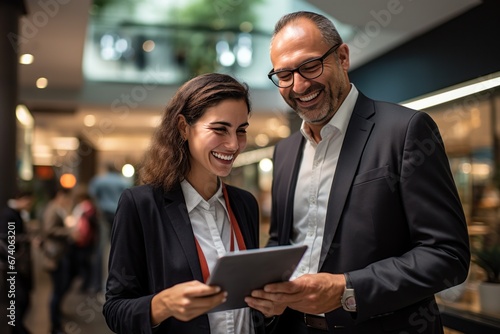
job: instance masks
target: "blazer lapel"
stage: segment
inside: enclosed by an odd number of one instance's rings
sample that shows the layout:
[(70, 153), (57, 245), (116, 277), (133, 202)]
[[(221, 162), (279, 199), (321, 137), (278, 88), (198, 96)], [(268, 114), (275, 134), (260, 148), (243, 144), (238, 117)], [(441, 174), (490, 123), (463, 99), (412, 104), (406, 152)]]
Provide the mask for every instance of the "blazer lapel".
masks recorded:
[(294, 137), (292, 141), (288, 145), (289, 158), (287, 160), (287, 165), (293, 166), (293, 170), (287, 169), (283, 169), (282, 172), (288, 171), (288, 175), (283, 175), (284, 180), (288, 178), (288, 181), (283, 181), (288, 184), (286, 195), (286, 205), (284, 209), (284, 219), (283, 230), (280, 236), (280, 244), (289, 244), (292, 236), (293, 216), (294, 198), (298, 175), (299, 172), (303, 154), (303, 150), (305, 139), (299, 131)]
[(332, 242), (343, 212), (344, 206), (360, 161), (364, 149), (373, 127), (374, 123), (368, 119), (374, 112), (373, 105), (370, 100), (360, 93), (355, 106), (349, 123), (340, 154), (329, 197), (325, 227), (325, 232), (322, 247), (319, 268), (323, 265), (324, 261), (332, 246)]
[(164, 208), (170, 222), (179, 240), (188, 263), (191, 269), (194, 278), (202, 282), (203, 282), (203, 277), (194, 240), (194, 236), (182, 191), (179, 185), (178, 189), (165, 193), (165, 201)]

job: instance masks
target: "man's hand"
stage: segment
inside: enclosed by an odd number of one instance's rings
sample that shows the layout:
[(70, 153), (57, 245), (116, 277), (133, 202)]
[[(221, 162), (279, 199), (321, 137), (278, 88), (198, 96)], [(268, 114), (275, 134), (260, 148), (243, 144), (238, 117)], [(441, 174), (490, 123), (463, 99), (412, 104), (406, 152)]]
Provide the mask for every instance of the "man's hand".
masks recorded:
[(312, 314), (319, 314), (329, 312), (341, 306), (340, 300), (346, 285), (344, 274), (337, 274), (319, 273), (317, 274), (307, 274), (288, 282), (268, 284), (261, 290), (252, 291), (251, 296), (246, 298), (245, 300), (249, 306), (260, 311), (267, 317), (282, 314), (286, 307), (302, 312)]

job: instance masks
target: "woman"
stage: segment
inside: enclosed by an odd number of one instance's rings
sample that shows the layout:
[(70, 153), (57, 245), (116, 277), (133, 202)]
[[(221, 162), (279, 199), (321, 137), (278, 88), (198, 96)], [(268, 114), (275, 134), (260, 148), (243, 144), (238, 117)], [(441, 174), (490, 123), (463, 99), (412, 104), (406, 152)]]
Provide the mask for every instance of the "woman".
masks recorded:
[(228, 251), (257, 248), (259, 216), (257, 200), (250, 193), (222, 183), (220, 178), (228, 175), (237, 156), (246, 147), (246, 131), (250, 109), (248, 89), (230, 76), (221, 74), (205, 74), (188, 81), (175, 94), (166, 109), (141, 171), (141, 181), (145, 184), (125, 191), (120, 199), (112, 232), (109, 271), (106, 296), (103, 312), (110, 328), (117, 333), (252, 333), (263, 332), (261, 315), (247, 308), (207, 314), (212, 308), (224, 302), (225, 294), (220, 288), (204, 284), (218, 257)]

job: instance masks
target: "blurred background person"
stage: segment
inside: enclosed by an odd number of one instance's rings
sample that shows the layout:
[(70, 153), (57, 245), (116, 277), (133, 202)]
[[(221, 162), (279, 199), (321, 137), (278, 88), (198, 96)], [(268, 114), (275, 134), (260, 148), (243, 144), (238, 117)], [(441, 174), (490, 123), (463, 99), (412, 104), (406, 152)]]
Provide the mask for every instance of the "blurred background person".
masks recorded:
[(123, 191), (132, 185), (131, 181), (118, 172), (113, 163), (106, 163), (106, 173), (104, 174), (95, 176), (90, 182), (89, 187), (89, 193), (94, 200), (107, 225), (108, 230), (111, 231), (111, 226), (113, 222), (119, 199)]
[[(30, 333), (24, 324), (25, 317), (29, 308), (30, 302), (30, 296), (33, 286), (33, 277), (31, 251), (31, 237), (28, 231), (28, 223), (30, 219), (30, 211), (32, 207), (34, 198), (32, 192), (28, 191), (24, 191), (19, 193), (12, 199), (8, 200), (7, 204), (1, 209), (0, 216), (0, 263), (1, 279), (0, 283), (2, 299), (7, 298), (7, 272), (16, 272), (15, 279), (15, 299), (10, 299), (15, 301), (15, 320), (12, 325), (8, 325), (6, 332), (2, 331), (4, 333)], [(12, 256), (15, 260), (13, 269), (8, 266), (12, 258), (8, 256)], [(4, 307), (4, 301), (2, 304), (2, 318), (5, 319), (3, 313), (10, 304)], [(15, 247), (11, 253), (12, 247), (7, 247), (13, 244)]]
[(76, 191), (75, 198), (75, 205), (72, 212), (72, 215), (75, 222), (74, 233), (75, 244), (78, 266), (78, 275), (83, 279), (80, 287), (81, 292), (93, 294), (101, 290), (102, 262), (102, 254), (99, 247), (100, 235), (100, 229), (96, 207), (87, 191), (86, 187), (81, 187)]
[(76, 251), (74, 241), (74, 228), (69, 220), (73, 202), (71, 189), (61, 188), (56, 193), (55, 197), (49, 201), (43, 215), (42, 224), (42, 230), (43, 240), (41, 245), (44, 256), (44, 267), (50, 274), (52, 282), (52, 293), (49, 304), (50, 308), (51, 334), (57, 334), (64, 333), (62, 323), (61, 307), (63, 299), (71, 286), (72, 281), (77, 272), (76, 260)]

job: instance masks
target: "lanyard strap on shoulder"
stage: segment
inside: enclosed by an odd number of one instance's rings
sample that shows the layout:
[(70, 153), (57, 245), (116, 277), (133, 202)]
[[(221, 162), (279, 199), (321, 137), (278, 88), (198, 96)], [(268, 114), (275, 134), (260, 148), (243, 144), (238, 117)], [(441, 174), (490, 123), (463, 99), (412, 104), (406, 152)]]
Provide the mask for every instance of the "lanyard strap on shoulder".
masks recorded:
[[(222, 188), (224, 197), (229, 217), (230, 227), (230, 251), (232, 252), (235, 250), (234, 245), (235, 238), (237, 243), (239, 250), (246, 250), (246, 246), (239, 226), (235, 216), (230, 205), (229, 199), (225, 185), (223, 183)], [(195, 235), (195, 242), (204, 282), (207, 282), (210, 273), (207, 261), (202, 249)]]

